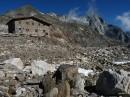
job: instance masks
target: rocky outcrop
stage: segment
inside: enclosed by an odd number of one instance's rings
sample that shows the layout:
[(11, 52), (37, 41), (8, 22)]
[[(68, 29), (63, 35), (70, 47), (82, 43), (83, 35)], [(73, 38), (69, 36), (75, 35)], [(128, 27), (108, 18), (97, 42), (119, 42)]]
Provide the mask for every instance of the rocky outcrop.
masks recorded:
[(113, 95), (117, 95), (122, 93), (123, 95), (123, 93), (126, 94), (130, 94), (130, 88), (129, 90), (130, 84), (130, 78), (128, 76), (122, 75), (119, 74), (115, 72), (110, 70), (111, 71), (104, 71), (99, 75), (99, 79), (97, 81), (96, 86), (96, 90), (100, 93), (106, 95), (110, 95), (108, 96)]
[(45, 75), (44, 76), (42, 79), (40, 88), (41, 87), (43, 90), (44, 95), (45, 94), (49, 92), (54, 91), (56, 89), (53, 90), (54, 87), (55, 89), (56, 83), (54, 79), (53, 77), (52, 79), (52, 74), (49, 72)]
[[(86, 97), (88, 93), (84, 90), (85, 84), (85, 80), (83, 77), (82, 78), (80, 73), (78, 73), (78, 69), (77, 66), (71, 65), (61, 65), (56, 72), (53, 77), (56, 77), (57, 84), (60, 84), (58, 83), (63, 82), (67, 80), (70, 86), (70, 91), (71, 95), (73, 95), (75, 97), (79, 96)], [(83, 76), (85, 76), (84, 74)], [(67, 90), (69, 90), (68, 88)]]
[(112, 39), (119, 40), (122, 42), (127, 43), (130, 41), (130, 39), (126, 32), (125, 32), (120, 28), (116, 26), (112, 25), (107, 25), (107, 27), (105, 29), (105, 34), (107, 37), (111, 37)]
[(105, 22), (102, 18), (95, 13), (91, 14), (89, 14), (87, 18), (88, 22), (89, 22), (89, 26), (94, 30), (98, 31), (100, 34), (112, 39), (120, 41), (124, 43), (128, 43), (130, 40), (130, 39), (127, 33), (125, 32), (120, 28), (114, 25), (110, 25), (106, 23)]
[(104, 20), (95, 13), (91, 13), (93, 14), (89, 14), (87, 18), (88, 22), (89, 22), (89, 26), (93, 28), (92, 29), (97, 31), (102, 35), (104, 35), (105, 31), (105, 29), (107, 25)]
[(57, 83), (61, 81), (70, 80), (68, 81), (73, 81), (76, 76), (77, 76), (78, 72), (78, 68), (76, 66), (72, 65), (63, 64), (65, 65), (61, 65), (57, 70), (53, 76), (53, 77), (57, 79), (56, 80)]

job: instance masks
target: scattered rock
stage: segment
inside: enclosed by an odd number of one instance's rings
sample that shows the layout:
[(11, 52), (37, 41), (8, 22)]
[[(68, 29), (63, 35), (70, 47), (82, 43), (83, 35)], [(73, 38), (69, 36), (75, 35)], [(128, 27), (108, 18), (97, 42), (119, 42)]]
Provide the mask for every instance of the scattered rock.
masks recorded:
[(5, 77), (5, 72), (4, 71), (0, 71), (0, 79)]
[(33, 71), (31, 71), (31, 66), (27, 66), (22, 70), (25, 72), (29, 74)]
[(17, 87), (16, 94), (15, 96), (17, 97), (21, 97), (19, 96), (25, 95), (26, 91), (26, 89), (24, 88), (19, 87), (18, 89)]
[(4, 86), (0, 86), (0, 91), (6, 93), (8, 92), (9, 88)]
[(98, 95), (109, 96), (116, 96), (125, 95), (130, 96), (130, 72), (124, 71), (126, 70), (121, 69), (117, 71), (107, 70), (107, 68), (101, 70), (102, 71), (98, 70), (97, 71), (91, 68), (88, 69), (83, 67), (82, 68), (75, 65), (66, 65), (66, 64), (58, 66), (58, 68), (43, 61), (34, 60), (31, 65), (32, 66), (26, 66), (22, 69), (18, 68), (16, 64), (15, 65), (11, 65), (11, 64), (16, 62), (9, 62), (11, 63), (8, 62), (7, 61), (5, 65), (0, 65), (0, 75), (1, 73), (0, 82), (1, 86), (0, 87), (0, 97), (28, 97), (101, 97)]
[(52, 77), (53, 76), (49, 73), (47, 74), (43, 77), (43, 78), (41, 82), (41, 88), (43, 89), (43, 93), (46, 93), (51, 91), (51, 89), (52, 89), (56, 86), (55, 81)]
[(99, 96), (95, 93), (91, 93), (91, 94), (86, 97), (97, 97)]
[(15, 95), (16, 93), (16, 88), (13, 86), (9, 86), (8, 94), (9, 93), (11, 95)]

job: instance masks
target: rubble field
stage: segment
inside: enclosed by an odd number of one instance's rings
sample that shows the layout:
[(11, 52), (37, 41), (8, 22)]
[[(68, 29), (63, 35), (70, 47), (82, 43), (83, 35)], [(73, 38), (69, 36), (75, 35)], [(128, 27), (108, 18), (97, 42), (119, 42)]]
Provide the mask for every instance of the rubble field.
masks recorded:
[(127, 46), (123, 46), (101, 47), (86, 47), (86, 48), (68, 45), (57, 45), (45, 38), (38, 37), (24, 36), (17, 36), (0, 36), (0, 93), (0, 97), (114, 97), (130, 97), (130, 66), (129, 68), (130, 62), (130, 48)]

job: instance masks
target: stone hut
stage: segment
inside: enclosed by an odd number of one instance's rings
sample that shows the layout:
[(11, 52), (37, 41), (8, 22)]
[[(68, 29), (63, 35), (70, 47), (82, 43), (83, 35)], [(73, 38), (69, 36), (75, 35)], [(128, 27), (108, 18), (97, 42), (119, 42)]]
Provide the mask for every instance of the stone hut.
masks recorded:
[(8, 27), (8, 32), (11, 33), (21, 34), (34, 35), (42, 35), (40, 36), (48, 35), (49, 31), (50, 33), (50, 28), (51, 24), (47, 22), (42, 19), (40, 19), (34, 16), (30, 16), (32, 17), (24, 17), (14, 18), (12, 19), (7, 23)]
[(8, 31), (8, 26), (3, 24), (0, 24), (0, 33), (7, 33)]

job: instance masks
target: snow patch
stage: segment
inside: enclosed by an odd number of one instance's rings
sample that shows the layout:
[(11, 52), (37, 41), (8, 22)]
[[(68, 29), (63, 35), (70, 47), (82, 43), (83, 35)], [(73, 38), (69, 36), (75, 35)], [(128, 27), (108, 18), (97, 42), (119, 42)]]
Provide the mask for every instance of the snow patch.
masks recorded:
[(82, 68), (78, 68), (78, 73), (85, 75), (83, 76), (88, 76), (90, 74), (94, 74), (94, 71), (92, 70), (87, 70)]
[(115, 62), (114, 60), (113, 64), (120, 65), (121, 65), (125, 64), (130, 63), (130, 61), (119, 61)]

